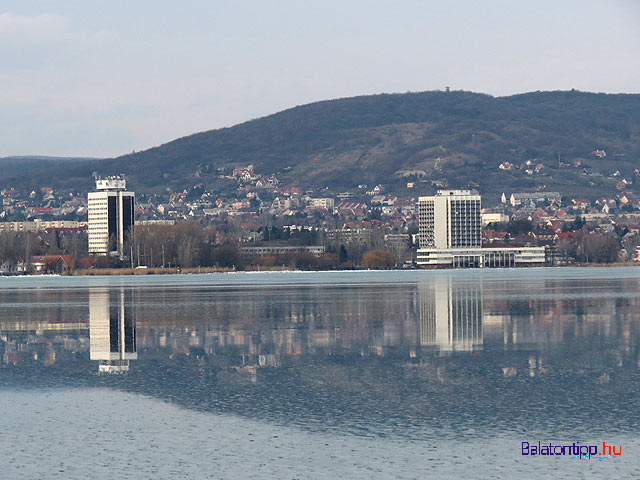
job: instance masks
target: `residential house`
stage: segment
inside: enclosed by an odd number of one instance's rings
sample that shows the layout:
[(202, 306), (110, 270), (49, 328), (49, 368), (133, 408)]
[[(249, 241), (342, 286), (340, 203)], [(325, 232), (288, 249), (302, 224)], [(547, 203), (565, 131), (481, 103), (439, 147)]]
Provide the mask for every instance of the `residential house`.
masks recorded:
[(358, 202), (351, 202), (343, 201), (338, 203), (335, 207), (335, 211), (340, 215), (345, 216), (358, 217), (362, 217), (366, 216), (367, 212), (367, 208), (366, 204)]

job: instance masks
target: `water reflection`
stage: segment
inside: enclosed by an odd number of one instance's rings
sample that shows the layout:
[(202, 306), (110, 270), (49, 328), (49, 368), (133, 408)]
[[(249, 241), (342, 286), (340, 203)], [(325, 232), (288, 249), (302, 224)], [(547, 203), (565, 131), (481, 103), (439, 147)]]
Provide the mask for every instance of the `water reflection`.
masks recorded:
[[(422, 438), (445, 433), (536, 430), (563, 431), (632, 430), (640, 426), (639, 369), (640, 284), (638, 278), (621, 279), (608, 272), (587, 279), (549, 277), (537, 270), (528, 277), (505, 277), (499, 272), (467, 276), (444, 273), (419, 275), (398, 283), (367, 282), (366, 274), (354, 285), (277, 283), (251, 287), (207, 285), (205, 279), (184, 289), (174, 285), (147, 284), (145, 279), (136, 279), (137, 284), (75, 288), (0, 289), (0, 379), (5, 387), (48, 385), (104, 386), (148, 395), (192, 409), (218, 413), (230, 413), (314, 429), (333, 428), (361, 434), (398, 435)], [(127, 376), (96, 375), (96, 360), (99, 372), (127, 372)], [(473, 398), (473, 402), (458, 402), (459, 398)]]
[(420, 298), (420, 346), (436, 346), (445, 351), (469, 351), (482, 348), (483, 341), (482, 320), (483, 311), (482, 302), (482, 282), (472, 282), (459, 284), (453, 283), (450, 276), (428, 283), (422, 283), (417, 286)]
[(90, 360), (99, 360), (99, 373), (123, 373), (129, 371), (130, 361), (137, 359), (136, 344), (136, 333), (135, 304), (132, 298), (132, 289), (120, 288), (111, 290), (104, 288), (94, 288), (89, 290), (89, 310)]

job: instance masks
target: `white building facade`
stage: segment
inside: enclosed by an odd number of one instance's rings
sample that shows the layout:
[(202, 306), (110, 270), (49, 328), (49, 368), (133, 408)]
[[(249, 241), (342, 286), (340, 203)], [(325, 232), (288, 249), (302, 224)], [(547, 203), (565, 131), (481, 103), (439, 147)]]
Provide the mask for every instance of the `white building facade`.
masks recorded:
[(311, 198), (309, 201), (309, 206), (312, 208), (320, 208), (325, 209), (331, 212), (334, 210), (335, 202), (333, 198)]
[(79, 229), (87, 227), (87, 222), (77, 221), (64, 221), (60, 220), (50, 221), (44, 221), (36, 218), (34, 221), (16, 222), (0, 222), (0, 232), (10, 231), (11, 232), (32, 232), (43, 231), (47, 229)]
[(486, 211), (481, 215), (483, 227), (491, 223), (508, 223), (510, 219), (509, 215), (504, 214), (504, 212), (492, 212)]
[(462, 268), (475, 267), (504, 267), (545, 265), (545, 247), (514, 247), (482, 248), (482, 226), (481, 197), (477, 192), (466, 190), (439, 190), (435, 196), (420, 197), (418, 205), (419, 221), (417, 264), (421, 266)]
[(420, 197), (418, 206), (419, 218), (419, 239), (421, 248), (435, 248), (437, 249), (482, 247), (481, 197), (477, 192), (466, 190), (439, 190), (436, 196)]
[(88, 252), (99, 255), (118, 254), (121, 258), (125, 256), (124, 246), (127, 236), (133, 232), (134, 224), (134, 202), (135, 192), (126, 192), (126, 181), (120, 177), (108, 177), (104, 179), (98, 178), (95, 183), (98, 191), (88, 193)]

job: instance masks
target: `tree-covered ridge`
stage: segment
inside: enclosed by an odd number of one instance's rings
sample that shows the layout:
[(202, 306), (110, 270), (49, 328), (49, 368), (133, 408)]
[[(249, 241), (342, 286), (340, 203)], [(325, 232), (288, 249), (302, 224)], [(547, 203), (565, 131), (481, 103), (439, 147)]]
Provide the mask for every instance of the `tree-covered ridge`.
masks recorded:
[[(318, 102), (294, 108), (232, 127), (193, 134), (148, 150), (108, 160), (94, 161), (66, 167), (57, 165), (55, 181), (82, 181), (86, 185), (91, 171), (127, 174), (138, 190), (169, 188), (176, 190), (199, 182), (210, 188), (226, 188), (219, 180), (221, 169), (253, 164), (257, 173), (277, 174), (282, 183), (306, 187), (348, 188), (360, 184), (387, 184), (396, 189), (402, 189), (408, 178), (427, 182), (444, 181), (453, 188), (471, 184), (486, 195), (501, 191), (543, 188), (584, 195), (601, 195), (614, 189), (618, 179), (607, 178), (616, 171), (631, 183), (640, 159), (640, 95), (570, 92), (538, 92), (502, 97), (459, 91), (445, 92), (429, 92), (364, 96)], [(544, 165), (534, 174), (527, 172), (527, 162)], [(595, 150), (605, 150), (606, 158), (592, 155)], [(512, 168), (498, 169), (503, 162), (512, 164)], [(0, 173), (0, 181), (6, 183), (7, 177)], [(32, 176), (44, 175), (45, 169)]]

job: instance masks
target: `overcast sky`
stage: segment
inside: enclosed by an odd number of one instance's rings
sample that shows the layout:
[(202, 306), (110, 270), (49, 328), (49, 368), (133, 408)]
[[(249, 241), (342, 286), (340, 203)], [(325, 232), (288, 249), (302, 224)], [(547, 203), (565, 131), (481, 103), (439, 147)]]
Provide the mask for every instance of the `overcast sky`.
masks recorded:
[(640, 89), (640, 2), (636, 0), (437, 1), (421, 0), (262, 1), (234, 0), (167, 2), (156, 0), (94, 2), (68, 0), (62, 1), (0, 1), (0, 156), (29, 154), (87, 156), (113, 156), (148, 148), (191, 133), (232, 125), (301, 104), (332, 98), (387, 92), (419, 91), (450, 88), (488, 93), (497, 96), (536, 90), (577, 89), (587, 91), (639, 93)]

